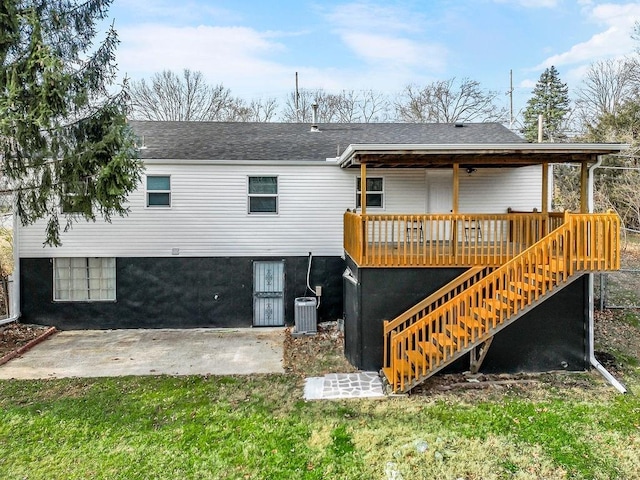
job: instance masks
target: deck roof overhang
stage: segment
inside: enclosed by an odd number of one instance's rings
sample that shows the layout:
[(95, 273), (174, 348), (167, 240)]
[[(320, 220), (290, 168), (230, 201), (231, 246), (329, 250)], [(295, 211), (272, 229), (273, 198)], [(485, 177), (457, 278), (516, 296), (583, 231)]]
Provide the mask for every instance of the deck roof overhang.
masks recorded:
[(595, 162), (599, 156), (619, 153), (629, 146), (625, 144), (591, 144), (569, 143), (560, 144), (546, 143), (515, 143), (511, 144), (350, 144), (336, 161), (341, 168), (354, 167), (365, 164), (372, 167), (399, 167), (446, 168), (456, 164), (465, 167), (517, 167), (553, 163), (576, 163)]

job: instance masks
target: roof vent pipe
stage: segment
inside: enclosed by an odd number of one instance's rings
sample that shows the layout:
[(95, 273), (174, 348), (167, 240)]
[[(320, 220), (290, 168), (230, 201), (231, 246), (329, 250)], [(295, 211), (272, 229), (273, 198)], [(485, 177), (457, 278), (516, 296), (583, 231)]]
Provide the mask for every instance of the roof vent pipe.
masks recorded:
[(312, 108), (312, 119), (311, 132), (317, 132), (319, 131), (318, 124), (318, 104), (314, 102), (311, 106)]

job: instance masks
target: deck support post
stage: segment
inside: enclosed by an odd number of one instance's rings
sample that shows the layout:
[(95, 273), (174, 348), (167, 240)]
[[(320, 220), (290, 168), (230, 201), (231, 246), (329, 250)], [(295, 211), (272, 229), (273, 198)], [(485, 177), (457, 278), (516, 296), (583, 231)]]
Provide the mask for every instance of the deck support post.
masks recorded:
[(477, 346), (472, 348), (470, 352), (470, 370), (471, 374), (477, 374), (487, 354), (489, 348), (491, 344), (494, 337), (492, 336), (485, 341), (481, 344)]
[(454, 162), (453, 167), (453, 190), (452, 209), (452, 213), (457, 214), (459, 207), (459, 164)]
[(545, 236), (549, 233), (548, 228), (548, 217), (549, 207), (548, 203), (549, 191), (549, 165), (547, 161), (542, 164), (542, 192), (541, 211), (544, 217), (543, 222), (543, 228), (542, 235)]
[[(459, 164), (454, 162), (453, 167), (453, 189), (452, 208), (452, 212), (454, 215), (458, 213), (459, 203)], [(454, 258), (457, 258), (458, 252), (458, 228), (457, 221), (454, 216), (451, 228), (452, 228), (451, 235), (452, 233), (453, 254)]]
[(581, 166), (580, 179), (580, 213), (588, 213), (588, 199), (589, 195), (588, 188), (588, 166), (587, 162), (582, 162)]
[(368, 230), (367, 223), (365, 218), (366, 212), (367, 188), (367, 180), (366, 176), (367, 172), (366, 164), (361, 162), (361, 178), (360, 182), (361, 198), (361, 222), (362, 254), (363, 259), (367, 257), (368, 240), (367, 236)]
[(366, 178), (366, 172), (367, 168), (365, 163), (361, 163), (361, 181), (360, 185), (361, 195), (361, 214), (364, 215), (366, 214), (366, 201), (367, 197), (366, 192), (366, 187), (367, 183)]

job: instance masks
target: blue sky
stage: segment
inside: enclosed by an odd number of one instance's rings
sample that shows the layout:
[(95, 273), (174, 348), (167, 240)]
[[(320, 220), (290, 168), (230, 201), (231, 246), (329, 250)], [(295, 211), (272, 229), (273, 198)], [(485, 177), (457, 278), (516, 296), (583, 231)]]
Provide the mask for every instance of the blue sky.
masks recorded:
[(202, 71), (211, 84), (224, 84), (235, 95), (247, 99), (273, 97), (281, 99), (294, 89), (295, 72), (299, 72), (300, 87), (330, 91), (371, 89), (388, 94), (399, 93), (406, 84), (423, 84), (436, 80), (469, 78), (479, 81), (483, 88), (505, 93), (503, 100), (508, 105), (509, 71), (513, 70), (516, 111), (523, 107), (535, 83), (545, 68), (554, 64), (571, 90), (578, 87), (590, 63), (603, 59), (631, 55), (640, 43), (630, 37), (634, 23), (640, 20), (640, 2), (573, 0), (409, 0), (405, 1), (259, 0), (208, 1), (202, 0), (115, 0), (110, 12), (121, 40), (117, 55), (120, 72), (135, 80), (150, 77), (156, 72), (169, 69), (179, 72), (184, 68)]

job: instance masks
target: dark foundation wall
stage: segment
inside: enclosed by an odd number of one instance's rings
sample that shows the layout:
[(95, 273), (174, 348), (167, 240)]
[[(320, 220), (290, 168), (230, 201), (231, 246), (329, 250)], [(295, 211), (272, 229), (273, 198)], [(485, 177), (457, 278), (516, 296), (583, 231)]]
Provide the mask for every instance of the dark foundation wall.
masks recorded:
[[(308, 295), (306, 284), (308, 257), (249, 258), (245, 257), (213, 258), (116, 258), (116, 302), (53, 302), (53, 265), (51, 259), (29, 258), (21, 259), (21, 290), (22, 318), (24, 322), (53, 325), (61, 329), (238, 327), (251, 327), (253, 320), (253, 262), (261, 260), (285, 260), (285, 321), (291, 325), (294, 320), (294, 301), (296, 297)], [(324, 289), (318, 314), (320, 320), (334, 320), (341, 317), (343, 294), (341, 277), (345, 261), (339, 257), (314, 257), (310, 277), (311, 286), (321, 285)]]
[[(382, 367), (383, 351), (383, 320), (391, 320), (464, 272), (467, 269), (445, 268), (432, 269), (418, 268), (396, 268), (374, 269), (368, 268), (358, 269), (349, 259), (348, 264), (359, 284), (352, 287), (345, 286), (345, 353), (348, 360), (358, 368), (376, 371)], [(349, 294), (356, 295), (356, 299), (348, 298)]]
[[(482, 372), (528, 372), (558, 370), (582, 370), (588, 367), (586, 330), (587, 276), (583, 276), (496, 335), (481, 369)], [(345, 353), (350, 362), (361, 369), (377, 371), (382, 367), (383, 355), (383, 322), (394, 318), (463, 272), (465, 269), (359, 269), (347, 258), (347, 264), (358, 281), (357, 285), (348, 286), (345, 280)], [(448, 367), (446, 371), (462, 371), (470, 369), (468, 355)]]
[[(588, 337), (587, 313), (588, 299), (588, 276), (585, 275), (566, 287), (496, 335), (481, 370), (487, 373), (508, 372), (506, 373), (562, 370), (585, 370), (589, 367), (587, 347)], [(468, 371), (469, 365), (467, 361), (463, 368)]]

